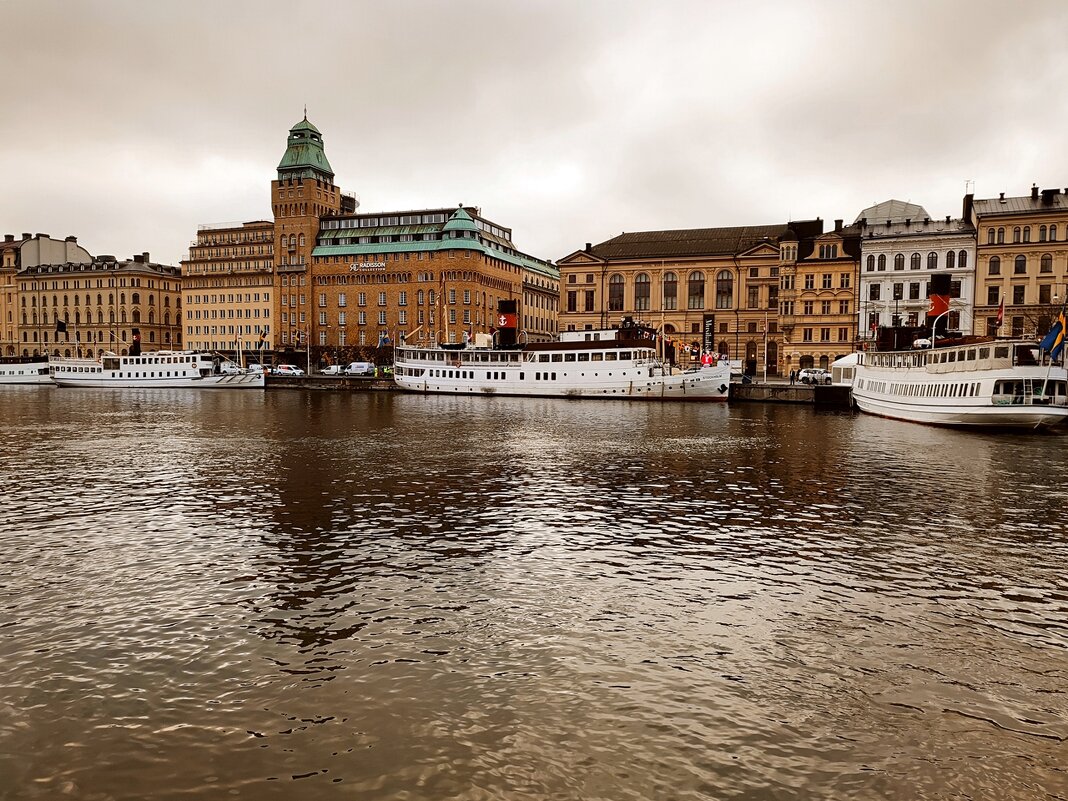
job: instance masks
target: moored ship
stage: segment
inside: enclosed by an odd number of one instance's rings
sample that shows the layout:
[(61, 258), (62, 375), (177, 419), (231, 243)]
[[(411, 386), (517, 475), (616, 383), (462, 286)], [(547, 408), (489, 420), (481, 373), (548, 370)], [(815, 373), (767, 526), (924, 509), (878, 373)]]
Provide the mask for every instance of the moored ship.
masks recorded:
[(678, 373), (657, 354), (656, 331), (625, 319), (619, 328), (563, 332), (558, 341), (515, 344), (515, 313), (502, 310), (495, 335), (476, 334), (473, 341), (450, 345), (398, 347), (393, 374), (398, 387), (415, 392), (456, 394), (659, 400), (727, 401), (731, 369), (725, 361)]
[(48, 361), (42, 357), (32, 361), (21, 360), (17, 361), (5, 361), (0, 364), (0, 386), (17, 385), (52, 385)]
[(266, 374), (261, 370), (241, 370), (224, 373), (211, 354), (192, 351), (157, 351), (127, 355), (106, 354), (98, 358), (51, 358), (49, 365), (52, 380), (60, 387), (163, 388), (193, 388), (198, 389), (221, 388), (264, 388)]

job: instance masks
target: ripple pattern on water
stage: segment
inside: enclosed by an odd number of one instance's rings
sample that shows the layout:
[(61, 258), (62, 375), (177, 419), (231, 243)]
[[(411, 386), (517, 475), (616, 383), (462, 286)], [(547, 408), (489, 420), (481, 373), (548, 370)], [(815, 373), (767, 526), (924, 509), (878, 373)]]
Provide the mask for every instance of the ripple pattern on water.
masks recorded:
[(0, 465), (6, 491), (0, 526), (0, 799), (282, 798), (511, 799), (670, 799), (1068, 798), (1068, 513), (1059, 476), (1063, 439), (967, 434), (805, 409), (298, 393), (92, 392), (43, 389), (4, 395)]

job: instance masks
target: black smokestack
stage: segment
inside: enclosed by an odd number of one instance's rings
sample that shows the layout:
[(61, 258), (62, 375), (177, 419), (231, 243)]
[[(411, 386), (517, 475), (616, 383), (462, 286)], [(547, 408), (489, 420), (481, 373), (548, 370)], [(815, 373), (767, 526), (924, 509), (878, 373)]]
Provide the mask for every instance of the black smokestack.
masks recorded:
[(497, 316), (497, 341), (499, 346), (509, 347), (515, 345), (517, 341), (517, 324), (518, 320), (517, 309), (517, 301), (501, 299), (498, 303)]

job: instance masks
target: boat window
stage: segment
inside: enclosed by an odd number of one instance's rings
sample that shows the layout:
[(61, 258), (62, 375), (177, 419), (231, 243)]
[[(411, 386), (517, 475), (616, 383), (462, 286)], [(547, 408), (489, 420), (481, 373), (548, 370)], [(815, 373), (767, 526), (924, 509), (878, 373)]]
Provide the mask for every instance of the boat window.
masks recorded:
[(549, 355), (547, 354), (540, 354), (538, 358), (539, 363), (544, 363), (549, 362)]
[(568, 354), (564, 354), (564, 362), (575, 362), (576, 358), (575, 354), (571, 353), (566, 353)]
[(579, 362), (588, 362), (590, 359), (590, 354), (586, 353), (580, 353), (576, 355)]
[(995, 346), (994, 351), (994, 358), (1007, 358), (1009, 355), (1009, 350), (1008, 346)]
[(990, 347), (980, 347), (978, 353), (978, 358), (985, 359), (989, 358), (990, 354)]
[(627, 351), (621, 351), (619, 354), (619, 360), (631, 360), (633, 357), (631, 352)]
[(562, 360), (562, 354), (558, 353), (555, 353), (551, 355), (551, 361), (554, 362), (561, 362)]
[(950, 352), (946, 355), (948, 355), (948, 362), (951, 363), (955, 362), (956, 360), (957, 353), (955, 352)]
[(973, 349), (969, 349), (967, 352), (967, 361), (974, 361), (976, 358), (976, 351)]
[(615, 361), (617, 358), (616, 353), (612, 352), (604, 353), (604, 357), (606, 361)]
[(603, 361), (604, 355), (603, 353), (592, 353), (591, 356), (591, 361), (598, 362)]

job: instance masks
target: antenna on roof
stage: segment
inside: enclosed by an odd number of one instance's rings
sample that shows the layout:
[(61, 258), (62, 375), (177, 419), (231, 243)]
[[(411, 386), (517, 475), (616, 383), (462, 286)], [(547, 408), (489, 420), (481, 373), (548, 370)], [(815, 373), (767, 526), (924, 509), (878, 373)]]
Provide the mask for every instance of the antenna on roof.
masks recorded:
[(307, 121), (307, 106), (305, 102), (304, 107), (304, 121)]
[(971, 179), (965, 179), (965, 195), (970, 193), (969, 187), (971, 187), (971, 191), (974, 191), (974, 186), (975, 182)]

